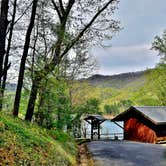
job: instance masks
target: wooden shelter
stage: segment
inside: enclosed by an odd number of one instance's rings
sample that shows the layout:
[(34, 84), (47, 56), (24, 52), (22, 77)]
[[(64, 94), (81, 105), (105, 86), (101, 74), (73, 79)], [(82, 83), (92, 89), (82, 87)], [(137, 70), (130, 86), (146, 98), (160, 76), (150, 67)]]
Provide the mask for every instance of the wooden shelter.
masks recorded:
[[(91, 125), (91, 137), (92, 141), (94, 137), (94, 134), (97, 134), (99, 140), (100, 138), (100, 127), (101, 123), (103, 123), (106, 119), (100, 115), (90, 115), (85, 118), (83, 119)], [(97, 128), (97, 133), (94, 132), (94, 130), (96, 130)]]
[(140, 107), (133, 107), (133, 106), (128, 109), (111, 120), (115, 122), (118, 121), (124, 121), (124, 139), (127, 140), (137, 141), (144, 142), (153, 143), (157, 143), (162, 141), (166, 141), (166, 108), (165, 106), (161, 107), (148, 106)]

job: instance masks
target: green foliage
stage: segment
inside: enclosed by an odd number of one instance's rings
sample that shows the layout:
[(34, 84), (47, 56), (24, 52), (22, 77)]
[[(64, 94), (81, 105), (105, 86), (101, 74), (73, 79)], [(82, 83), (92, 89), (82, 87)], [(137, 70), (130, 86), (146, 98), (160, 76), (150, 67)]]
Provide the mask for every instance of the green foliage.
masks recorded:
[(11, 91), (10, 93), (9, 91), (7, 92), (6, 93), (3, 100), (4, 105), (3, 103), (3, 109), (7, 111), (11, 111), (12, 109), (14, 97), (14, 93)]
[(162, 35), (160, 38), (160, 36), (156, 36), (152, 44), (152, 49), (153, 49), (159, 52), (159, 54), (161, 57), (161, 61), (154, 70), (149, 70), (148, 73), (149, 71), (148, 79), (150, 84), (151, 84), (150, 88), (152, 88), (154, 93), (156, 96), (160, 105), (166, 105), (166, 72), (166, 30), (165, 30)]
[(21, 98), (19, 110), (20, 110), (19, 113), (19, 117), (20, 115), (23, 119), (24, 117), (26, 112), (25, 112), (27, 107), (29, 96), (30, 91), (26, 89), (25, 88), (21, 94)]
[(116, 115), (120, 113), (120, 110), (124, 110), (128, 108), (133, 104), (131, 100), (120, 100), (120, 101), (111, 105), (106, 104), (105, 106), (104, 104), (104, 112), (108, 114)]
[[(22, 92), (21, 96), (21, 100), (19, 108), (19, 117), (23, 119), (24, 119), (25, 113), (25, 111), (27, 107), (28, 99), (29, 95), (29, 91), (24, 89)], [(8, 112), (10, 112), (13, 108), (13, 104), (15, 93), (11, 91), (6, 91), (6, 92), (3, 102), (3, 109)]]
[(21, 120), (16, 118), (14, 119), (8, 115), (1, 112), (0, 115), (0, 154), (1, 152), (0, 159), (0, 165), (18, 165), (16, 166), (23, 165), (61, 165), (63, 166), (76, 164), (76, 145), (73, 138), (70, 137), (66, 134), (60, 131), (56, 130), (48, 130), (41, 128), (38, 126)]
[(54, 78), (50, 78), (43, 82), (43, 83), (41, 86), (39, 96), (38, 106), (38, 110), (35, 115), (35, 118), (38, 123), (38, 124), (49, 129), (53, 128), (57, 128), (61, 129), (65, 126), (70, 122), (70, 113), (71, 109), (69, 97), (68, 93), (68, 89), (66, 83), (62, 80), (57, 80)]
[(83, 109), (83, 113), (87, 114), (90, 113), (88, 114), (98, 113), (99, 111), (99, 103), (100, 103), (98, 99), (94, 98), (91, 99), (86, 101), (86, 102)]
[(92, 98), (88, 100), (84, 103), (83, 103), (80, 105), (75, 106), (73, 114), (76, 116), (73, 117), (72, 124), (72, 132), (75, 138), (76, 137), (80, 137), (81, 135), (81, 117), (82, 115), (95, 114), (101, 114), (99, 106), (100, 103), (98, 99), (94, 98)]
[[(85, 94), (87, 99), (94, 98), (94, 97), (100, 100), (100, 104), (99, 107), (101, 111), (102, 112), (111, 114), (116, 115), (120, 112), (124, 111), (128, 108), (133, 105), (136, 106), (155, 106), (166, 105), (166, 66), (164, 63), (160, 63), (155, 69), (147, 70), (141, 77), (137, 78), (134, 82), (130, 82), (126, 87), (120, 89), (98, 86), (93, 86), (86, 83), (86, 87), (84, 82), (82, 88), (83, 89), (78, 90), (78, 92), (74, 92), (77, 94), (72, 95), (78, 99), (79, 99), (79, 104), (79, 105), (84, 104), (84, 98)], [(80, 88), (81, 86), (82, 82), (81, 84), (80, 82)]]
[(166, 30), (165, 30), (162, 35), (160, 38), (160, 36), (156, 36), (152, 44), (152, 49), (153, 49), (159, 52), (159, 53), (162, 57), (162, 62), (165, 62), (166, 60)]
[(151, 95), (155, 96), (157, 101), (159, 105), (164, 105), (162, 106), (166, 105), (166, 64), (160, 64), (153, 70), (149, 70), (148, 72), (148, 76), (147, 74), (148, 81), (146, 86), (147, 88), (151, 93)]
[(106, 114), (110, 114), (115, 115), (119, 113), (119, 109), (117, 104), (107, 105), (108, 104), (104, 105), (104, 111)]
[(83, 104), (79, 105), (74, 109), (76, 110), (75, 113), (79, 114), (77, 115), (81, 117), (83, 114), (95, 114), (100, 113), (99, 104), (100, 104), (99, 100), (95, 98), (92, 98), (88, 100)]

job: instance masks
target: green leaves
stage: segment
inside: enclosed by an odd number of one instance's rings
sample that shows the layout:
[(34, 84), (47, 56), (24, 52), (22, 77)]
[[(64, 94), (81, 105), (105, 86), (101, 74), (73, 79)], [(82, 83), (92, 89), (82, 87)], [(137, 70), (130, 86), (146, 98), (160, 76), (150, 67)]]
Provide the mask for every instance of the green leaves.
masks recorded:
[(76, 110), (75, 113), (79, 115), (79, 119), (83, 114), (96, 114), (100, 113), (99, 103), (100, 103), (98, 99), (94, 98), (92, 98), (88, 100), (84, 103), (80, 105), (76, 106)]
[(156, 36), (154, 39), (153, 43), (152, 44), (152, 49), (153, 49), (159, 52), (159, 56), (160, 54), (162, 58), (162, 61), (165, 62), (166, 58), (166, 30), (165, 30), (162, 35), (160, 38), (160, 36)]
[(148, 76), (147, 77), (148, 79), (147, 88), (148, 86), (150, 91), (151, 89), (151, 93), (155, 95), (158, 101), (158, 105), (166, 105), (166, 64), (162, 64), (164, 63), (160, 64), (154, 69), (150, 71), (149, 72)]
[(44, 81), (43, 81), (40, 88), (38, 106), (38, 110), (36, 114), (35, 113), (36, 121), (42, 126), (50, 129), (53, 128), (57, 128), (62, 129), (70, 122), (71, 116), (70, 117), (71, 111), (71, 106), (69, 97), (67, 84), (66, 84), (64, 80), (58, 80), (53, 77), (51, 77)]

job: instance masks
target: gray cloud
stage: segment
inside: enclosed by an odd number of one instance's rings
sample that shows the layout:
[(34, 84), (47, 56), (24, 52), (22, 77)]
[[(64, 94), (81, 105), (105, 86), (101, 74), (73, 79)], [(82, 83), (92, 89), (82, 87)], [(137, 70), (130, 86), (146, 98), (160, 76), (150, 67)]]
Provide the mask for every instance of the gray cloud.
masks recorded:
[(132, 72), (142, 70), (144, 70), (148, 68), (152, 68), (154, 67), (156, 63), (158, 63), (160, 58), (157, 55), (157, 53), (151, 50), (150, 49), (150, 45), (137, 45), (133, 46), (125, 46), (115, 47), (104, 49), (97, 48), (97, 47), (92, 49), (91, 52), (96, 58), (98, 60), (100, 67), (100, 69), (99, 73), (104, 74), (111, 74), (127, 72)]
[(121, 21), (121, 23), (124, 28), (111, 42), (115, 45), (136, 45), (142, 43), (151, 43), (155, 35), (161, 34), (161, 33), (166, 26), (165, 18), (166, 8), (166, 1), (164, 0), (153, 1), (151, 0), (138, 0), (140, 1), (134, 0), (126, 0), (124, 1), (120, 1), (120, 5), (119, 9), (116, 14), (116, 18), (117, 16)]
[(107, 41), (107, 43), (112, 45), (112, 47), (105, 49), (97, 47), (92, 48), (90, 52), (95, 56), (99, 63), (100, 67), (99, 73), (106, 74), (112, 74), (124, 72), (130, 72), (134, 71), (143, 70), (147, 68), (151, 68), (155, 66), (155, 64), (159, 62), (159, 57), (157, 56), (157, 52), (150, 50), (152, 41), (156, 35), (161, 35), (164, 29), (166, 29), (165, 15), (166, 11), (166, 0), (151, 1), (153, 0), (127, 0), (123, 1), (120, 1), (119, 11), (118, 9), (114, 17), (119, 19), (124, 29), (114, 37), (111, 41)]

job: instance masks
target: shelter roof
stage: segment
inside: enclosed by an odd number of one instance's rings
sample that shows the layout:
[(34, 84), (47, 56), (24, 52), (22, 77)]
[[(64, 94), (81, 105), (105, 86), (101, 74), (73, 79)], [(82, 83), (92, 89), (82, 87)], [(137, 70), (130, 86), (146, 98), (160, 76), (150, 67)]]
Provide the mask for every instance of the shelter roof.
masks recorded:
[(166, 124), (166, 106), (144, 106), (136, 107), (138, 106), (133, 107), (133, 106), (131, 107), (127, 110), (124, 112), (123, 112), (111, 120), (114, 121), (122, 121), (126, 119), (126, 118), (130, 116), (129, 115), (131, 116), (134, 112), (142, 116), (147, 119), (156, 124)]
[(83, 119), (86, 120), (92, 120), (105, 121), (106, 120), (103, 116), (99, 115), (90, 115), (85, 118)]

